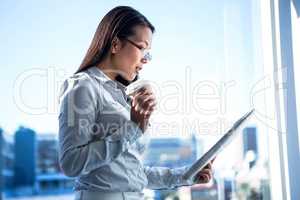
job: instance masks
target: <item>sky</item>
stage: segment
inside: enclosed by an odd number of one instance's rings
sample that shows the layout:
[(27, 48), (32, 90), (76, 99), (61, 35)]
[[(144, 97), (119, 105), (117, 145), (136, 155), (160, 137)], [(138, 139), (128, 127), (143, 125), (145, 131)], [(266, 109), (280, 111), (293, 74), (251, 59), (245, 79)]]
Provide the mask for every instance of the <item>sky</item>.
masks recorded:
[[(192, 123), (197, 119), (201, 123), (215, 122), (217, 118), (226, 117), (233, 120), (249, 108), (250, 90), (257, 79), (258, 58), (254, 54), (252, 41), (255, 36), (252, 25), (253, 13), (249, 7), (253, 5), (236, 0), (209, 1), (205, 0), (183, 1), (101, 1), (97, 0), (85, 1), (65, 1), (51, 0), (44, 1), (24, 0), (16, 1), (2, 0), (0, 4), (0, 62), (2, 78), (0, 87), (2, 92), (0, 102), (1, 108), (0, 125), (7, 133), (13, 133), (21, 125), (34, 129), (39, 133), (57, 133), (58, 129), (57, 115), (58, 111), (58, 93), (61, 83), (78, 68), (89, 45), (100, 20), (109, 10), (118, 5), (128, 5), (135, 8), (145, 15), (156, 28), (156, 32), (153, 37), (152, 48), (153, 61), (145, 66), (141, 75), (142, 79), (151, 81), (157, 88), (159, 107), (153, 117), (153, 123), (159, 126), (156, 132), (162, 133), (161, 124), (166, 123), (173, 124), (183, 127)], [(175, 134), (187, 131), (176, 127), (165, 132)], [(194, 99), (198, 95), (205, 98)]]

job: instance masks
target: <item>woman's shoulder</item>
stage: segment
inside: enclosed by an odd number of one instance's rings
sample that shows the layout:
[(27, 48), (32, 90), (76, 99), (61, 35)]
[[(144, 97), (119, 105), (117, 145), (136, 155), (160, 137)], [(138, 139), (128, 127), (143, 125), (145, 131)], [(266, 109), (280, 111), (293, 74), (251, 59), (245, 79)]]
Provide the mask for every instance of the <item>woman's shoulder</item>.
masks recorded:
[(90, 74), (84, 71), (72, 75), (65, 79), (62, 85), (61, 84), (59, 95), (59, 99), (60, 99), (70, 92), (77, 90), (83, 90), (94, 93), (98, 90), (97, 89), (96, 83), (93, 77), (89, 75)]
[(98, 85), (99, 83), (96, 81), (94, 76), (87, 70), (77, 73), (74, 74), (65, 79), (64, 84), (72, 87), (77, 86), (89, 86), (94, 87)]

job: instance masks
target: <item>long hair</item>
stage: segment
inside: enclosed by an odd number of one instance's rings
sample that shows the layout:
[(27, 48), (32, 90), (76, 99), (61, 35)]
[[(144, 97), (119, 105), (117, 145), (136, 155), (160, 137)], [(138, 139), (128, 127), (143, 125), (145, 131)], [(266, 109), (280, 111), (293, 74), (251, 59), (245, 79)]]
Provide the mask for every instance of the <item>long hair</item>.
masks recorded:
[(120, 39), (128, 37), (134, 34), (133, 28), (138, 25), (148, 26), (154, 34), (155, 29), (153, 25), (148, 21), (146, 17), (136, 10), (131, 7), (127, 6), (118, 6), (109, 11), (103, 18), (99, 24), (95, 33), (93, 39), (85, 56), (79, 68), (76, 72), (77, 73), (87, 69), (100, 63), (108, 54), (111, 47), (112, 42), (115, 37), (117, 37)]

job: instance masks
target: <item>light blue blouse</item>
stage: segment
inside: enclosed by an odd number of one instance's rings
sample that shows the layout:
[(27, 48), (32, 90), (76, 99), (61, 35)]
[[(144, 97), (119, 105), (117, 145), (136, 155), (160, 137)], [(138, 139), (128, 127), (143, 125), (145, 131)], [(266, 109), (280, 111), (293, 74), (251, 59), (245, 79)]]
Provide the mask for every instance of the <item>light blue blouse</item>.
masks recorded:
[(175, 168), (172, 169), (164, 167), (151, 167), (143, 165), (137, 147), (138, 140), (143, 134), (141, 130), (134, 122), (130, 120), (130, 110), (131, 106), (127, 103), (126, 88), (117, 82), (112, 80), (108, 77), (97, 67), (92, 67), (82, 72), (74, 75), (66, 80), (62, 87), (60, 98), (59, 125), (59, 159), (61, 168), (66, 175), (72, 177), (77, 177), (75, 183), (75, 190), (105, 191), (108, 192), (140, 192), (145, 188), (155, 189), (172, 188), (185, 185), (192, 185), (192, 180), (182, 180), (182, 173), (187, 170), (187, 167)]

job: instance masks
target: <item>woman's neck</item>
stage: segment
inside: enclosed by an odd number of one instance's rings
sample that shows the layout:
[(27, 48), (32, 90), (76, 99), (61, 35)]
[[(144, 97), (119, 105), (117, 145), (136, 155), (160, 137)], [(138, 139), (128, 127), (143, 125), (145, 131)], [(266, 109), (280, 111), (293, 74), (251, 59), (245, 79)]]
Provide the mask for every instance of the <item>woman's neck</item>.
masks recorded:
[(115, 71), (112, 63), (109, 59), (105, 59), (102, 61), (97, 65), (96, 66), (103, 71), (103, 73), (111, 79), (114, 80), (116, 80), (117, 73)]

